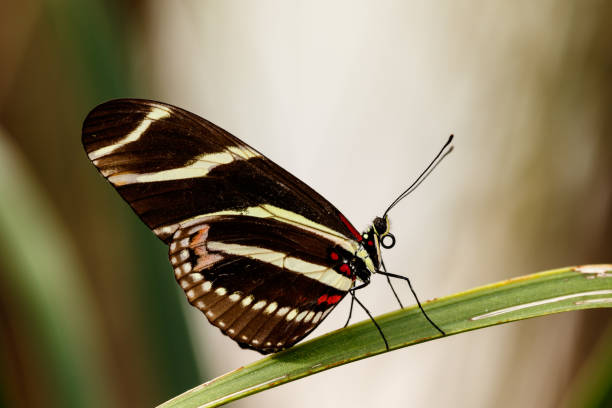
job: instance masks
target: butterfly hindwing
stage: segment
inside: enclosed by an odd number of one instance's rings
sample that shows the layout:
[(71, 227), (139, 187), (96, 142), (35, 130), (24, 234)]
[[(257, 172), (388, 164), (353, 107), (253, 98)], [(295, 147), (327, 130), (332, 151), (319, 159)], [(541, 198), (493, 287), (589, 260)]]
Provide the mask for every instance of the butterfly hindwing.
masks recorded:
[[(184, 223), (174, 236), (170, 246), (169, 256), (178, 282), (185, 292), (189, 302), (204, 313), (209, 321), (244, 347), (253, 348), (265, 353), (277, 351), (290, 346), (300, 340), (319, 324), (344, 296), (352, 285), (350, 277), (339, 274), (329, 255), (334, 243), (306, 232), (302, 229), (273, 220), (263, 220), (252, 217), (236, 216), (211, 216)], [(333, 249), (342, 252), (342, 248)]]

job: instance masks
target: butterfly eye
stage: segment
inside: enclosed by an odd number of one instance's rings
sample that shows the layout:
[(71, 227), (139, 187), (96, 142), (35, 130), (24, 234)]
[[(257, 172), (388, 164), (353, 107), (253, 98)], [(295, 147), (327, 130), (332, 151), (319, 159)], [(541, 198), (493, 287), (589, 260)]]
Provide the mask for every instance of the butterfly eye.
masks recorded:
[(384, 234), (388, 229), (388, 222), (384, 219), (380, 217), (376, 217), (373, 222), (373, 225), (377, 233), (380, 235)]
[(390, 233), (388, 233), (381, 237), (381, 244), (385, 249), (389, 249), (393, 247), (395, 244), (395, 237)]

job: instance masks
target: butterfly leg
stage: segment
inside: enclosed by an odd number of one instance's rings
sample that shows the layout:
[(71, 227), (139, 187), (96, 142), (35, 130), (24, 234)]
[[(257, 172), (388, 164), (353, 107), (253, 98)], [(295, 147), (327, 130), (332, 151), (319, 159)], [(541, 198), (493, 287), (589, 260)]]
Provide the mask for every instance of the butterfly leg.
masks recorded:
[(345, 324), (343, 327), (343, 328), (347, 327), (351, 319), (352, 315), (353, 308), (355, 299), (354, 298), (355, 294), (351, 291), (349, 291), (349, 293), (351, 296), (351, 301), (350, 305), (349, 314)]
[(386, 350), (386, 351), (390, 351), (389, 346), (386, 338), (380, 327), (367, 308), (358, 300), (356, 296), (352, 292), (352, 297), (362, 308), (373, 322), (380, 334), (385, 344)]
[[(386, 278), (389, 285), (401, 309), (405, 308), (404, 307), (400, 299), (393, 286), (391, 281), (390, 276), (387, 275)], [(386, 272), (386, 268), (381, 258), (381, 264), (384, 271)]]
[(355, 293), (354, 295), (355, 290), (361, 289), (362, 288), (368, 285), (370, 282), (368, 281), (353, 288), (349, 290), (349, 294), (351, 295), (351, 301), (348, 318), (344, 326), (342, 327), (347, 327), (349, 323), (352, 316), (352, 313), (355, 300)]
[(410, 289), (414, 297), (417, 302), (419, 308), (425, 317), (430, 323), (434, 327), (444, 336), (447, 334), (441, 329), (432, 321), (424, 310), (412, 286), (410, 281), (407, 277), (386, 272), (381, 271), (377, 271), (377, 273), (387, 276), (387, 278), (391, 278), (391, 277), (403, 280), (407, 282)]

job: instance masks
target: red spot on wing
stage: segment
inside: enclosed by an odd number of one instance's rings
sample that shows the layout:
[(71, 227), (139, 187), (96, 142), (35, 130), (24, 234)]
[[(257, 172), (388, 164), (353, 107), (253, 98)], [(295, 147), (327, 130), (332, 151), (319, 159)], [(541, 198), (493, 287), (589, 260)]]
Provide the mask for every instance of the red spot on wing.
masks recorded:
[(369, 240), (368, 243), (369, 246), (373, 246), (373, 244), (374, 246), (373, 241)]
[(330, 257), (334, 261), (339, 259), (339, 255), (335, 252), (331, 252)]
[(350, 266), (349, 268), (348, 264), (342, 264), (339, 269), (340, 269), (340, 271), (348, 276), (350, 276)]
[(327, 300), (327, 303), (331, 305), (332, 304), (338, 303), (342, 297), (343, 296), (337, 295), (332, 295), (334, 296), (329, 296)]
[(339, 214), (341, 220), (350, 231), (353, 235), (357, 241), (361, 242), (362, 241), (362, 237), (352, 224), (341, 214)]
[(320, 296), (317, 302), (319, 304), (320, 304), (326, 301), (328, 298), (326, 294), (325, 294), (321, 296)]

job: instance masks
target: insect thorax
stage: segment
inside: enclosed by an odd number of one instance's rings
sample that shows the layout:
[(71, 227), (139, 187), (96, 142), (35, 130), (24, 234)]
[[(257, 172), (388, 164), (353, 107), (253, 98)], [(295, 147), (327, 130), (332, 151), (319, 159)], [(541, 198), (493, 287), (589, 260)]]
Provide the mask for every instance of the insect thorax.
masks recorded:
[(383, 217), (376, 217), (371, 226), (363, 233), (359, 248), (356, 253), (356, 256), (362, 259), (369, 272), (374, 273), (380, 269), (382, 260), (380, 247), (381, 243), (381, 239), (384, 239), (385, 235), (389, 235), (390, 225), (388, 217), (386, 215)]

